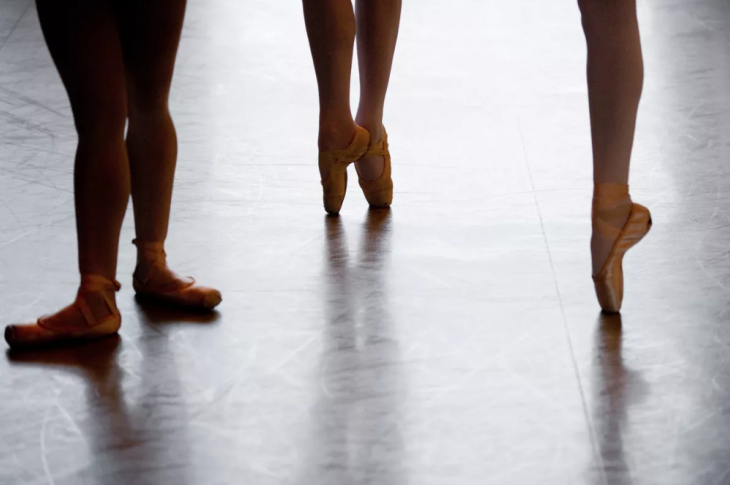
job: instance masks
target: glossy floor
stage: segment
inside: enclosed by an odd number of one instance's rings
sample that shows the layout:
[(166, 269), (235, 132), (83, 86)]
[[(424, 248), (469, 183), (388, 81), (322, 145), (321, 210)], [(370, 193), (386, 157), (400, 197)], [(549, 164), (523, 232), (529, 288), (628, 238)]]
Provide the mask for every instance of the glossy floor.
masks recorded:
[[(316, 164), (316, 89), (299, 2), (191, 0), (171, 99), (180, 139), (180, 158), (169, 246), (170, 257), (180, 271), (223, 290), (221, 310), (211, 317), (189, 316), (137, 305), (130, 288), (133, 257), (131, 216), (125, 222), (119, 274), (124, 324), (121, 337), (97, 345), (0, 358), (0, 484), (107, 485), (290, 484), (294, 485), (393, 484), (729, 484), (730, 475), (730, 4), (724, 0), (644, 0), (640, 5), (647, 71), (632, 177), (632, 194), (654, 211), (654, 231), (626, 258), (627, 292), (622, 319), (600, 317), (589, 275), (590, 147), (584, 75), (584, 46), (578, 12), (572, 1), (423, 0), (406, 2), (386, 116), (394, 156), (395, 204), (391, 212), (368, 212), (362, 195), (353, 183), (340, 218), (324, 217)], [(27, 0), (0, 0), (0, 289), (3, 323), (29, 320), (69, 302), (77, 284), (71, 171), (75, 137), (66, 98), (43, 43), (33, 5)]]

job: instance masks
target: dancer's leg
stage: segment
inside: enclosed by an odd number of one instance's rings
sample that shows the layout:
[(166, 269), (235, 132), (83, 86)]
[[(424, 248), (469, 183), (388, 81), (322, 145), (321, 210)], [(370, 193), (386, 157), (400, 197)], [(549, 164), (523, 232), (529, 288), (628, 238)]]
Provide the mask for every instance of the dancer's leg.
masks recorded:
[[(352, 117), (350, 102), (350, 89), (352, 62), (356, 27), (351, 0), (303, 0), (305, 22), (315, 69), (318, 85), (320, 108), (318, 145), (320, 150), (344, 149), (353, 139), (357, 127)], [(322, 173), (322, 179), (326, 180), (328, 173)]]
[(121, 51), (116, 24), (111, 6), (106, 1), (74, 0), (59, 2), (52, 0), (37, 0), (38, 12), (46, 42), (68, 93), (78, 135), (78, 145), (75, 162), (74, 183), (79, 252), (79, 266), (81, 274), (96, 274), (111, 279), (115, 278), (120, 229), (125, 214), (130, 188), (127, 154), (124, 142), (124, 131), (126, 119), (126, 91)]
[(135, 218), (138, 254), (135, 272), (135, 289), (146, 296), (191, 307), (213, 308), (222, 300), (218, 290), (193, 285), (194, 279), (179, 276), (168, 268), (164, 246), (168, 231), (173, 185), (177, 156), (177, 139), (175, 129), (168, 107), (168, 100), (186, 6), (186, 0), (116, 0), (119, 12), (120, 30), (129, 97), (129, 125), (126, 142), (128, 150), (132, 181), (132, 195)]
[[(643, 76), (643, 66), (635, 0), (579, 0), (588, 51), (587, 72), (593, 153), (594, 175), (594, 219), (600, 219), (619, 229), (625, 225), (631, 210), (631, 200), (628, 194), (628, 176), (638, 105), (642, 90)], [(594, 274), (600, 270), (614, 243), (616, 237), (607, 237), (594, 228), (591, 246)]]
[(78, 137), (74, 174), (74, 187), (78, 241), (78, 254), (81, 283), (74, 303), (52, 315), (40, 318), (37, 323), (7, 326), (5, 338), (12, 347), (44, 345), (53, 342), (103, 336), (116, 333), (121, 321), (114, 297), (118, 285), (115, 281), (119, 236), (129, 196), (129, 172), (124, 136), (126, 113), (126, 92), (121, 51), (112, 4), (104, 0), (71, 0), (60, 2), (53, 0), (37, 0), (38, 14), (47, 44), (69, 97)]
[[(124, 138), (126, 115), (126, 92), (121, 50), (113, 10), (109, 2), (102, 0), (72, 0), (61, 2), (54, 0), (37, 0), (38, 14), (47, 44), (68, 94), (78, 135), (78, 146), (75, 160), (74, 187), (78, 241), (79, 270), (82, 275), (99, 275), (109, 280), (115, 280), (120, 230), (127, 206), (130, 190), (128, 161)], [(102, 315), (108, 311), (106, 304), (98, 298), (91, 297), (91, 307)]]
[[(401, 10), (401, 0), (357, 0), (356, 7), (358, 61), (360, 80), (360, 98), (356, 120), (357, 124), (370, 131), (372, 144), (378, 142), (383, 137), (383, 115), (385, 99), (390, 76), (399, 27)], [(384, 160), (382, 156), (368, 156), (356, 162), (358, 172), (364, 180), (373, 180), (379, 178), (383, 171)]]
[(160, 243), (166, 239), (168, 228), (174, 176), (177, 158), (177, 140), (175, 128), (168, 107), (168, 99), (186, 4), (185, 0), (159, 0), (152, 2), (141, 0), (117, 0), (120, 12), (120, 27), (129, 98), (129, 124), (126, 143), (128, 149), (132, 183), (131, 187), (137, 240)]

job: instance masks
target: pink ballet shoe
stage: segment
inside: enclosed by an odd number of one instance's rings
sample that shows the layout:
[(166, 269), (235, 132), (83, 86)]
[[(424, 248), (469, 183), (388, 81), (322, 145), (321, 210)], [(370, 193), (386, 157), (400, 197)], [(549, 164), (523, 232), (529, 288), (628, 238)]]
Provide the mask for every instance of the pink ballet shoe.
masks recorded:
[(367, 152), (370, 144), (370, 135), (368, 131), (357, 125), (355, 135), (346, 149), (319, 151), (319, 167), (321, 172), (328, 172), (328, 176), (321, 182), (323, 190), (323, 200), (325, 211), (332, 215), (339, 214), (346, 194), (348, 180), (347, 175), (347, 166), (361, 158)]
[[(121, 326), (121, 316), (113, 298), (113, 293), (120, 290), (121, 286), (118, 282), (98, 275), (81, 275), (81, 282), (76, 299), (72, 304), (52, 315), (39, 318), (36, 323), (8, 325), (5, 330), (5, 339), (12, 349), (39, 347), (85, 340), (95, 339), (115, 335)], [(98, 294), (102, 296), (109, 314), (105, 318), (97, 319), (93, 313), (87, 300), (93, 294)]]
[(388, 207), (392, 204), (393, 194), (393, 181), (391, 175), (391, 156), (389, 151), (388, 136), (383, 126), (383, 135), (380, 141), (371, 144), (369, 149), (362, 157), (381, 156), (384, 158), (384, 164), (383, 171), (379, 178), (374, 180), (367, 180), (362, 178), (356, 164), (355, 167), (358, 174), (359, 184), (370, 206), (374, 208), (384, 208)]
[(624, 292), (624, 287), (622, 263), (625, 253), (644, 238), (652, 226), (652, 219), (649, 210), (640, 204), (632, 203), (632, 209), (628, 220), (623, 228), (619, 231), (607, 224), (601, 222), (594, 217), (594, 222), (602, 233), (610, 234), (614, 231), (619, 232), (614, 244), (601, 270), (593, 276), (594, 284), (597, 298), (602, 309), (608, 313), (616, 313), (620, 311), (622, 304)]
[(134, 240), (133, 242), (142, 253), (144, 262), (141, 268), (139, 262), (133, 278), (133, 286), (138, 296), (152, 301), (200, 310), (213, 310), (222, 300), (221, 293), (215, 289), (197, 285), (194, 279), (189, 277), (180, 277), (167, 267), (164, 243), (152, 242), (145, 242)]

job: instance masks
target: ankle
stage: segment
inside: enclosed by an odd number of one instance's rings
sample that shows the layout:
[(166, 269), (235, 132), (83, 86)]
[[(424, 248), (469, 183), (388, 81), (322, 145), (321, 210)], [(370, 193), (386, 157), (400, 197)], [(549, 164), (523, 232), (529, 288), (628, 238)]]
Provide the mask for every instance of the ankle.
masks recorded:
[(346, 148), (350, 143), (355, 135), (357, 126), (352, 119), (348, 122), (333, 123), (325, 122), (320, 122), (318, 138), (318, 148), (321, 150), (333, 150)]
[(370, 108), (374, 105), (376, 106), (380, 103), (375, 102), (371, 102), (361, 99), (361, 104), (359, 105), (355, 120), (358, 125), (368, 130), (371, 134), (373, 141), (376, 142), (380, 140), (382, 136), (383, 126), (383, 110)]
[(594, 188), (592, 204), (593, 211), (595, 216), (601, 218), (612, 218), (612, 219), (627, 217), (631, 210), (632, 203), (627, 184), (602, 183), (604, 184), (595, 184)]
[(162, 262), (166, 261), (166, 253), (164, 249), (164, 243), (152, 242), (148, 242), (137, 239), (133, 241), (137, 249), (137, 254), (135, 274), (141, 273), (146, 274), (155, 263), (162, 261)]
[(118, 309), (116, 299), (116, 290), (107, 288), (89, 289), (81, 286), (77, 293), (77, 299), (82, 299), (95, 319), (99, 320), (113, 314), (118, 313)]
[(357, 125), (363, 127), (370, 133), (371, 137), (371, 143), (376, 143), (382, 139), (383, 135), (383, 128), (382, 117), (367, 117), (358, 115), (356, 119)]
[(599, 272), (615, 241), (630, 218), (633, 205), (628, 190), (628, 184), (608, 184), (595, 184), (594, 189), (592, 208), (592, 226), (591, 249), (594, 275)]
[(631, 200), (629, 193), (629, 188), (628, 184), (610, 183), (594, 183), (593, 198), (594, 205), (607, 206), (607, 207), (621, 205), (621, 204)]
[(136, 275), (141, 274), (145, 274), (152, 266), (154, 261), (150, 258), (146, 258), (143, 254), (138, 253), (136, 263), (134, 274)]

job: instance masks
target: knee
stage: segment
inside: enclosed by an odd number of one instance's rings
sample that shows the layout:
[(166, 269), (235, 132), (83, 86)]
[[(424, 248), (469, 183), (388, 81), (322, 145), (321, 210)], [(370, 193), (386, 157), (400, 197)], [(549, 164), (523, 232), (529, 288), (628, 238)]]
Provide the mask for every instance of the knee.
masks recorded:
[(123, 139), (127, 117), (127, 107), (124, 97), (109, 97), (105, 98), (87, 99), (73, 108), (75, 126), (80, 140), (98, 140)]
[(134, 81), (129, 83), (128, 88), (129, 99), (128, 100), (129, 105), (128, 110), (130, 119), (166, 116), (168, 112), (169, 83), (165, 81), (169, 76), (165, 73), (151, 71), (143, 76), (138, 76)]
[(130, 97), (128, 110), (130, 119), (155, 117), (153, 118), (167, 117), (169, 113), (168, 104), (168, 97), (167, 93), (151, 93), (138, 93)]
[(136, 136), (138, 133), (152, 130), (165, 137), (174, 136), (175, 128), (169, 111), (168, 102), (168, 92), (166, 91), (151, 89), (140, 90), (136, 89), (130, 89), (128, 111), (129, 129), (128, 136)]

